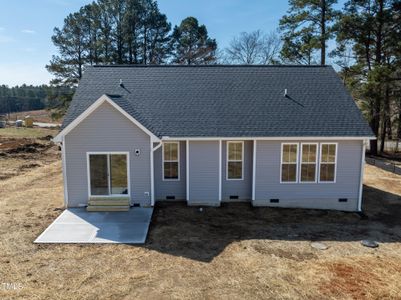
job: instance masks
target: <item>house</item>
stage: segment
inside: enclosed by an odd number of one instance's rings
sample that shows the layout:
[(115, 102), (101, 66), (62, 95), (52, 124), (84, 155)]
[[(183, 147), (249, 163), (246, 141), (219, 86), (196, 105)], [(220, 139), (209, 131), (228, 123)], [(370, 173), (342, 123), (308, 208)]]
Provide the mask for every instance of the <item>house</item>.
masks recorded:
[(66, 207), (74, 207), (115, 203), (116, 208), (125, 200), (127, 205), (153, 206), (155, 201), (184, 200), (190, 205), (219, 206), (222, 202), (247, 201), (254, 206), (294, 207), (351, 211), (361, 211), (362, 190), (365, 142), (375, 137), (335, 71), (331, 66), (97, 66), (87, 68), (80, 82), (64, 121), (61, 132), (53, 139), (62, 145), (62, 156)]

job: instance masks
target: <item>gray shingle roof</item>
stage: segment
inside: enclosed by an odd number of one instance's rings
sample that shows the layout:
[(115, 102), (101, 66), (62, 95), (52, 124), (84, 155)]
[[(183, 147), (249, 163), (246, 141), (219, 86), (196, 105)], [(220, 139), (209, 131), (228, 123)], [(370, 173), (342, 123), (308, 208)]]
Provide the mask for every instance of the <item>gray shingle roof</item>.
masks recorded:
[[(102, 95), (107, 93), (119, 105), (157, 136), (186, 137), (320, 137), (374, 136), (351, 97), (333, 68), (328, 66), (218, 66), (117, 66), (87, 67), (63, 123), (63, 129)], [(288, 92), (288, 97), (284, 97), (285, 88)], [(124, 88), (119, 85), (121, 78), (123, 82)]]

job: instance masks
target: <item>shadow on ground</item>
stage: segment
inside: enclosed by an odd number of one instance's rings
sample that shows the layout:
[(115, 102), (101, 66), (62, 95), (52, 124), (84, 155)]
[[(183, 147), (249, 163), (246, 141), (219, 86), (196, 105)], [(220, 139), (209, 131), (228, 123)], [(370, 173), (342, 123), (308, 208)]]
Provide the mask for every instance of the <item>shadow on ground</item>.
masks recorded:
[(252, 208), (249, 203), (230, 203), (218, 208), (206, 207), (201, 213), (198, 208), (188, 206), (184, 203), (158, 203), (155, 208), (147, 241), (143, 247), (160, 252), (205, 262), (209, 262), (223, 251), (226, 246), (235, 241), (257, 239), (295, 241), (359, 241), (363, 239), (373, 239), (383, 243), (401, 242), (401, 196), (390, 193), (364, 185), (364, 218), (357, 213), (317, 210), (268, 208)]

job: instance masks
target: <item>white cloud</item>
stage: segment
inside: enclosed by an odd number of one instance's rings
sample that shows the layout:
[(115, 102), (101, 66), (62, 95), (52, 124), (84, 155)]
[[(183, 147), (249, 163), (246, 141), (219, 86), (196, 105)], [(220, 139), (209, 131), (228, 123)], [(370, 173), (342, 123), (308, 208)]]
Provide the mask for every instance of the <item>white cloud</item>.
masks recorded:
[(25, 29), (20, 31), (23, 33), (30, 34), (35, 34), (36, 32), (36, 31), (29, 29)]

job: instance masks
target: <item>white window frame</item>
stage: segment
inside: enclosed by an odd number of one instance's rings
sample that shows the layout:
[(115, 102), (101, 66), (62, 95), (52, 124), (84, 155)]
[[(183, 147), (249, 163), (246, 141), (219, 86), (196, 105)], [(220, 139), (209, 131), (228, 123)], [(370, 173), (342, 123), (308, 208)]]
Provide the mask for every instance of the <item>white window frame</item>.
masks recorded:
[[(320, 183), (327, 184), (331, 184), (336, 183), (337, 169), (337, 163), (338, 157), (337, 159), (338, 153), (338, 143), (330, 143), (323, 142), (325, 143), (320, 143), (319, 159), (318, 182)], [(334, 164), (334, 180), (332, 181), (321, 181), (320, 178), (320, 173), (321, 165), (322, 163), (325, 164)], [(335, 155), (335, 159), (334, 163), (330, 162), (322, 162), (322, 148), (323, 145), (335, 145), (336, 147)]]
[[(239, 181), (244, 180), (244, 141), (227, 141), (226, 146), (226, 180), (229, 181)], [(241, 171), (241, 178), (229, 178), (228, 173), (228, 168), (229, 162), (241, 162), (242, 166)], [(229, 145), (231, 144), (241, 144), (241, 160), (230, 160), (229, 157)]]
[[(176, 141), (170, 141), (166, 142), (163, 142), (162, 147), (162, 180), (165, 181), (180, 181), (180, 142)], [(178, 172), (178, 177), (177, 179), (173, 179), (165, 178), (164, 167), (164, 163), (167, 162), (177, 162)], [(165, 160), (164, 153), (164, 146), (167, 144), (176, 144), (177, 146), (177, 160)]]
[[(298, 179), (299, 167), (299, 143), (281, 143), (281, 148), (280, 171), (280, 184), (296, 184), (300, 181)], [(282, 181), (282, 166), (284, 162), (283, 161), (283, 149), (285, 145), (296, 145), (297, 147), (297, 152), (296, 156), (297, 160), (296, 159), (295, 166), (296, 164), (296, 180), (294, 181)], [(285, 162), (285, 164), (289, 164), (289, 163)], [(294, 163), (291, 163), (290, 164), (294, 164)]]
[[(127, 197), (131, 198), (130, 183), (130, 159), (129, 152), (117, 152), (112, 151), (108, 152), (86, 152), (87, 160), (87, 171), (88, 193), (88, 197), (93, 198), (106, 198)], [(108, 157), (107, 161), (108, 177), (108, 183), (109, 195), (91, 195), (90, 172), (90, 155), (107, 155)], [(110, 194), (111, 183), (110, 178), (110, 161), (109, 156), (112, 155), (126, 155), (127, 166), (127, 187), (128, 193), (126, 194)]]
[[(308, 184), (317, 183), (317, 177), (320, 169), (319, 158), (319, 143), (307, 142), (303, 143), (301, 143), (300, 147), (299, 166), (299, 183), (304, 184)], [(305, 163), (302, 162), (303, 150), (303, 145), (314, 145), (316, 146), (315, 165), (315, 177), (314, 181), (302, 181), (302, 175), (301, 177), (302, 169), (302, 164), (313, 164), (313, 162), (309, 162)]]

